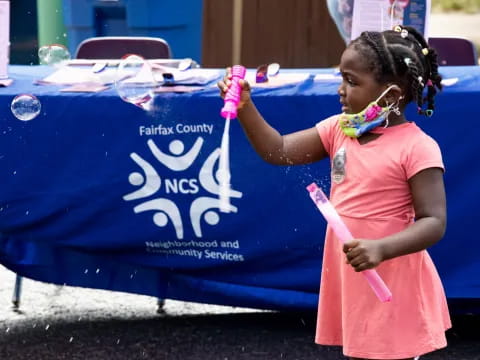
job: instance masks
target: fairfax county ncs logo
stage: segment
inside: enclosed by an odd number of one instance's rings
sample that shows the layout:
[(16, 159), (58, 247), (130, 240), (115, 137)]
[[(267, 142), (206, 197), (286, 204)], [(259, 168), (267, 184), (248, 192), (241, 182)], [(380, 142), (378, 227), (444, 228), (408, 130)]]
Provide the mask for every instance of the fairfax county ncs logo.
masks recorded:
[[(151, 138), (147, 142), (150, 152), (157, 161), (153, 164), (147, 161), (138, 154), (134, 152), (130, 154), (131, 159), (138, 165), (140, 171), (129, 173), (128, 182), (137, 189), (123, 196), (124, 201), (130, 201), (143, 200), (133, 208), (135, 214), (149, 211), (153, 212), (153, 222), (157, 227), (173, 226), (177, 239), (182, 240), (184, 236), (184, 228), (186, 223), (190, 224), (196, 237), (202, 238), (202, 222), (214, 226), (220, 222), (219, 209), (219, 181), (218, 166), (220, 155), (220, 148), (216, 148), (205, 160), (196, 177), (182, 177), (183, 173), (195, 164), (204, 143), (203, 137), (198, 137), (190, 149), (186, 150), (183, 141), (174, 138), (169, 144), (169, 153), (162, 152)], [(207, 196), (198, 196), (193, 199), (189, 207), (188, 214), (182, 214), (176, 203), (167, 197), (157, 195), (162, 194), (187, 194), (194, 195), (199, 193), (201, 188), (211, 195)], [(162, 167), (179, 173), (175, 178), (162, 178)], [(241, 198), (243, 194), (230, 188), (230, 198)], [(229, 204), (229, 212), (237, 213), (237, 207)]]

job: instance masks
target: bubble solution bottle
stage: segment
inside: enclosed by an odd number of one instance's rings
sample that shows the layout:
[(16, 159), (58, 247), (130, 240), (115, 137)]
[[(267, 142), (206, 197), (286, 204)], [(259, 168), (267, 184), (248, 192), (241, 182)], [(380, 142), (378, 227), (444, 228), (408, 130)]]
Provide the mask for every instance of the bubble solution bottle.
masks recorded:
[(218, 176), (219, 180), (219, 207), (221, 212), (230, 212), (230, 180), (229, 157), (229, 134), (230, 120), (237, 118), (237, 108), (240, 101), (241, 91), (239, 80), (244, 78), (246, 74), (246, 68), (240, 65), (236, 65), (232, 67), (232, 82), (227, 93), (226, 93), (223, 106), (220, 112), (221, 116), (226, 119), (224, 130), (221, 143), (221, 147)]

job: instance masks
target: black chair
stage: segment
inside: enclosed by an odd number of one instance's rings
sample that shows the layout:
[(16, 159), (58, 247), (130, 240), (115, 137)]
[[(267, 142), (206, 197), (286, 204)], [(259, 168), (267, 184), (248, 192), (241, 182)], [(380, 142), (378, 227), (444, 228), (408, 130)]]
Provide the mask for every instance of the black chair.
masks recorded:
[(441, 66), (451, 66), (474, 65), (479, 65), (476, 48), (472, 41), (464, 38), (454, 37), (431, 37), (428, 41), (430, 47), (434, 48), (437, 52), (438, 56), (438, 64)]
[(110, 37), (94, 37), (83, 40), (77, 47), (75, 58), (78, 59), (120, 59), (127, 54), (136, 54), (141, 56), (146, 59), (168, 59), (173, 58), (169, 44), (164, 39), (151, 37), (108, 36)]

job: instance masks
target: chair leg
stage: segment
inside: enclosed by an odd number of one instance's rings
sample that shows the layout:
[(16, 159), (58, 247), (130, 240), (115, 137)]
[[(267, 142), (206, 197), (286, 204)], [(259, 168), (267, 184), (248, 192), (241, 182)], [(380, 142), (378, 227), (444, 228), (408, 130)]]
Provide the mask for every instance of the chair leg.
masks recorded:
[(18, 310), (20, 306), (20, 302), (22, 286), (22, 277), (18, 275), (16, 275), (15, 283), (12, 300), (13, 308), (14, 310)]

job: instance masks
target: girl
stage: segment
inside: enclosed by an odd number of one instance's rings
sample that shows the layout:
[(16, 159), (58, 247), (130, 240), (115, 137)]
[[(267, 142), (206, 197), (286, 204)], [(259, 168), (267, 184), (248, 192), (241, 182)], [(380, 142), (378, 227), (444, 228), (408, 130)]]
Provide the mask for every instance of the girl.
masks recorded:
[[(419, 114), (431, 116), (434, 110), (434, 97), (441, 84), (435, 50), (428, 47), (424, 37), (412, 28), (396, 26), (394, 30), (382, 32), (364, 32), (346, 48), (341, 58), (340, 69), (343, 80), (338, 89), (343, 113), (326, 119), (309, 129), (282, 136), (263, 119), (251, 99), (249, 83), (241, 81), (242, 90), (238, 116), (246, 134), (256, 151), (267, 162), (280, 165), (307, 164), (330, 156), (332, 166), (330, 199), (356, 239), (344, 245), (343, 252), (331, 229), (327, 226), (318, 311), (316, 342), (325, 345), (341, 345), (345, 355), (353, 359), (410, 359), (446, 346), (445, 330), (451, 326), (444, 290), (434, 265), (426, 249), (442, 239), (446, 224), (446, 207), (441, 153), (436, 142), (404, 117), (404, 108), (412, 101), (416, 103)], [(372, 268), (376, 269), (392, 292), (393, 301), (381, 304), (359, 272)], [(229, 70), (224, 80), (218, 83), (223, 97), (228, 90), (231, 76)]]

